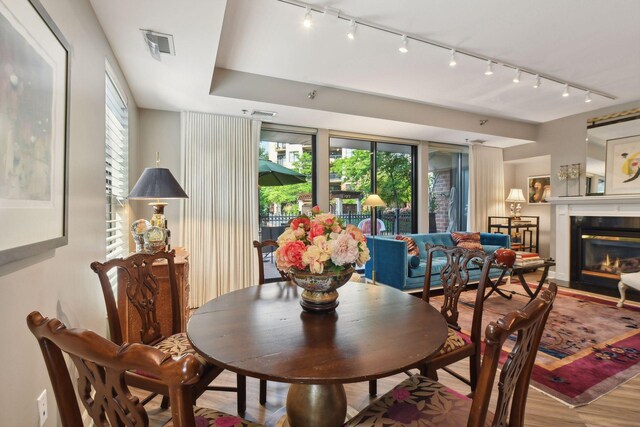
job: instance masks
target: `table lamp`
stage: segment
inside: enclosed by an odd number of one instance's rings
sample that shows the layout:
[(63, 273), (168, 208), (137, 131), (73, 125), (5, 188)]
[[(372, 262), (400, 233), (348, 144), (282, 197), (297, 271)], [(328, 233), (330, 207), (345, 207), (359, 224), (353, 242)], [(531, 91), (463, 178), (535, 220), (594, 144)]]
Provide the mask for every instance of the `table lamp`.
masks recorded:
[(375, 267), (375, 239), (377, 232), (377, 228), (376, 207), (386, 207), (386, 203), (376, 194), (372, 194), (367, 197), (363, 203), (363, 206), (371, 206), (372, 218), (371, 229), (373, 242), (372, 243), (373, 248), (372, 255), (372, 281), (374, 285), (376, 278)]
[[(521, 202), (525, 202), (526, 200), (524, 197), (522, 189), (516, 188), (511, 188), (508, 196), (505, 201), (510, 203), (510, 214), (513, 219), (520, 219)], [(516, 205), (514, 210), (514, 204)]]
[(160, 162), (158, 153), (156, 153), (156, 168), (145, 168), (129, 195), (129, 199), (156, 200), (148, 204), (154, 208), (153, 216), (150, 221), (152, 226), (166, 228), (166, 221), (164, 213), (164, 209), (167, 204), (166, 202), (161, 202), (160, 199), (168, 199), (189, 198), (180, 185), (168, 169), (159, 167)]

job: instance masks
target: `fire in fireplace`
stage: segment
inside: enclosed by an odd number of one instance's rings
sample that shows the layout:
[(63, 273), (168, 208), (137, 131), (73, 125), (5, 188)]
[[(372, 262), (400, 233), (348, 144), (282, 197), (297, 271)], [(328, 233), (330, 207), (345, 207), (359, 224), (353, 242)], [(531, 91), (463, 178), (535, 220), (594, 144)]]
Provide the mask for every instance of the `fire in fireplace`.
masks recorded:
[(636, 272), (640, 271), (640, 218), (634, 217), (572, 217), (571, 238), (571, 281), (583, 285), (588, 286), (615, 288), (620, 280), (620, 274)]

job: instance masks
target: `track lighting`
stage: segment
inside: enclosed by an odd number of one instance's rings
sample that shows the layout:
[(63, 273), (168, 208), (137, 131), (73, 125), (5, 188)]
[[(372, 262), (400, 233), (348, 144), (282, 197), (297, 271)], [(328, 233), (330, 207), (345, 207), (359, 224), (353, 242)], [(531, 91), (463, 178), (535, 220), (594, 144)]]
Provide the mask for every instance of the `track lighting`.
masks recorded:
[(347, 33), (347, 38), (354, 41), (357, 28), (357, 25), (354, 19), (350, 20), (350, 24), (349, 29)]
[(450, 57), (449, 66), (451, 67), (455, 67), (457, 64), (456, 56), (456, 52), (455, 50), (451, 50)]
[(519, 68), (518, 67), (515, 71), (514, 77), (512, 81), (515, 83), (519, 83), (520, 81), (521, 72)]
[(491, 60), (487, 60), (487, 62), (486, 69), (484, 74), (488, 76), (491, 75), (493, 75), (493, 63)]
[(402, 53), (406, 53), (409, 51), (408, 48), (408, 39), (406, 35), (403, 35), (401, 40), (401, 44), (398, 50)]
[[(456, 49), (441, 42), (416, 35), (406, 34), (399, 30), (387, 27), (366, 20), (344, 14), (338, 9), (309, 4), (306, 0), (275, 0), (282, 3), (305, 9), (303, 26), (308, 29), (313, 28), (313, 13), (322, 13), (325, 17), (330, 16), (342, 21), (348, 22), (349, 27), (345, 35), (350, 40), (355, 40), (358, 26), (364, 25), (368, 30), (376, 30), (381, 33), (390, 34), (394, 37), (401, 36), (401, 41), (397, 49), (403, 54), (409, 52), (408, 43), (410, 38), (413, 43), (418, 43), (445, 50), (449, 52), (449, 67), (457, 67), (458, 57), (463, 56), (468, 59), (484, 61), (486, 65), (484, 74), (489, 76), (494, 74), (494, 65), (514, 70), (513, 83), (520, 83), (522, 72), (534, 77), (533, 88), (539, 88), (544, 80), (564, 86), (563, 98), (570, 96), (570, 87), (585, 94), (585, 103), (590, 103), (593, 94), (616, 101), (616, 96), (577, 84), (568, 83), (551, 75), (544, 74), (529, 68), (521, 68), (516, 64), (501, 61), (499, 58), (491, 58), (472, 51)], [(159, 49), (153, 45), (153, 40), (145, 40), (152, 54)]]
[(311, 9), (308, 5), (306, 8), (306, 12), (304, 16), (303, 22), (303, 26), (306, 28), (311, 28), (312, 24), (312, 20)]
[(533, 88), (539, 88), (541, 84), (541, 79), (539, 75), (537, 73), (535, 77), (535, 82), (533, 86)]

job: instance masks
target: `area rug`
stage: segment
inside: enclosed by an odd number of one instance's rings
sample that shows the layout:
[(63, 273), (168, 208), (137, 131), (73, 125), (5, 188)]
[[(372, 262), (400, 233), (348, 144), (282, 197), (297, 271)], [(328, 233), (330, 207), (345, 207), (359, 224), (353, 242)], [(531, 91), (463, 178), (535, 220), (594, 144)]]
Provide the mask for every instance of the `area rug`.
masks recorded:
[[(640, 304), (626, 303), (624, 308), (617, 308), (615, 299), (560, 288), (542, 338), (531, 380), (532, 386), (571, 407), (582, 406), (593, 401), (640, 374)], [(511, 311), (523, 307), (529, 300), (520, 284), (516, 281), (500, 287), (508, 293), (515, 292), (511, 301), (494, 293), (485, 301), (482, 333), (489, 321), (494, 321)], [(463, 332), (469, 334), (475, 290), (461, 294), (459, 323)], [(514, 336), (511, 341), (506, 343), (503, 358), (512, 347)], [(433, 305), (440, 305), (442, 297), (433, 297)]]

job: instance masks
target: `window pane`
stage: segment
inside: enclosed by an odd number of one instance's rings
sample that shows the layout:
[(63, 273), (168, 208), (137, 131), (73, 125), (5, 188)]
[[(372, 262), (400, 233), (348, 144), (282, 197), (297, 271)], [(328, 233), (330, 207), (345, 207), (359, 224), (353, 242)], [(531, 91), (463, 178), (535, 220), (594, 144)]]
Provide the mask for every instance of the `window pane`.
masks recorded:
[(365, 220), (370, 220), (371, 214), (363, 210), (361, 205), (363, 198), (371, 192), (371, 151), (372, 143), (368, 141), (355, 140), (339, 138), (330, 138), (330, 173), (329, 180), (330, 202), (330, 211), (343, 219), (344, 223), (358, 225)]
[(377, 193), (388, 206), (383, 210), (381, 218), (384, 222), (386, 234), (407, 234), (413, 231), (412, 210), (413, 172), (412, 147), (407, 145), (377, 143), (376, 172), (376, 185)]
[[(286, 185), (259, 185), (260, 240), (276, 240), (290, 220), (301, 213), (309, 213), (313, 205), (313, 183), (314, 135), (264, 130), (261, 133), (261, 140), (259, 148), (259, 160), (264, 161), (269, 161), (306, 176), (306, 182)], [(265, 253), (264, 265), (265, 279), (272, 281), (280, 278), (276, 268), (272, 253)], [(287, 174), (286, 170), (280, 173)]]
[(429, 232), (465, 231), (467, 224), (469, 177), (468, 153), (457, 149), (434, 146), (429, 149), (429, 198), (428, 202), (429, 218)]

